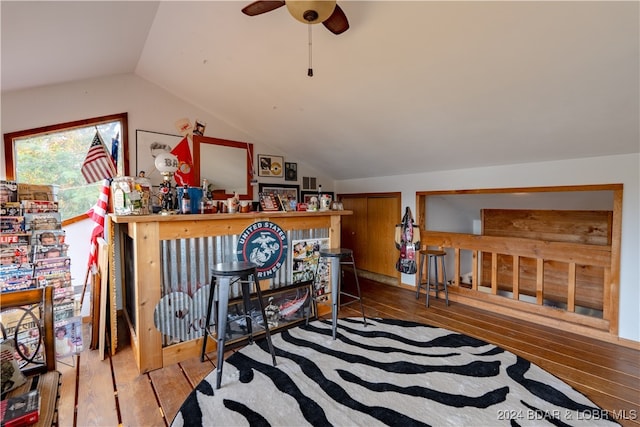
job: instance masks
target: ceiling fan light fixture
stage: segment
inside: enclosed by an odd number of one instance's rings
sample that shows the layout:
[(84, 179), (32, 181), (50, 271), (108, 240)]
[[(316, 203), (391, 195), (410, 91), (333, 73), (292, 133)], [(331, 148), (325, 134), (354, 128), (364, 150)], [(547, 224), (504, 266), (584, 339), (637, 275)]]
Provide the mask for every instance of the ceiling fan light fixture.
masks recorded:
[(287, 8), (292, 16), (299, 21), (308, 24), (316, 24), (321, 23), (328, 19), (333, 13), (336, 6), (336, 1), (330, 0), (311, 1), (295, 0), (290, 1), (286, 1)]
[(319, 16), (317, 12), (314, 10), (308, 10), (304, 12), (303, 17), (306, 21), (310, 23), (315, 21), (317, 20)]

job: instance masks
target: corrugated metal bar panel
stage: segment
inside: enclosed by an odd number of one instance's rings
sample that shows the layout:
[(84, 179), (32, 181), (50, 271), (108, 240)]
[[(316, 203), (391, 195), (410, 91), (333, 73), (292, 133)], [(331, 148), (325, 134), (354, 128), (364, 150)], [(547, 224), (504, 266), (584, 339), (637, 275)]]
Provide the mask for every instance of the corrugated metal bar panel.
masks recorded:
[[(199, 329), (197, 335), (193, 336), (194, 331), (184, 333), (184, 319), (175, 314), (191, 309), (189, 317), (203, 324), (206, 316), (206, 308), (210, 279), (210, 268), (216, 263), (236, 261), (235, 253), (239, 236), (237, 235), (169, 240), (161, 241), (162, 283), (162, 292), (163, 298), (156, 310), (156, 322), (160, 322), (164, 346), (177, 342), (175, 338), (180, 336), (180, 340), (192, 339), (202, 335)], [(285, 263), (274, 278), (270, 279), (269, 289), (281, 288), (290, 283), (293, 261), (290, 255), (293, 241), (298, 240), (329, 237), (329, 229), (309, 229), (305, 230), (287, 230), (288, 252)], [(240, 283), (232, 285), (230, 296), (231, 298), (240, 296)], [(183, 293), (186, 295), (176, 294), (172, 293)]]

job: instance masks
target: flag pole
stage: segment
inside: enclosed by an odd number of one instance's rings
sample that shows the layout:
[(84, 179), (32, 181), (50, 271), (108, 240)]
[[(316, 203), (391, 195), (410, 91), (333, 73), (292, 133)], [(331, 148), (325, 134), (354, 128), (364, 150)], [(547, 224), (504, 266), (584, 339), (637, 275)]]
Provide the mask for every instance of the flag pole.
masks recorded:
[(89, 274), (91, 269), (92, 268), (88, 267), (87, 268), (84, 281), (84, 285), (83, 285), (81, 297), (80, 302), (80, 307), (82, 307), (87, 286), (89, 277)]

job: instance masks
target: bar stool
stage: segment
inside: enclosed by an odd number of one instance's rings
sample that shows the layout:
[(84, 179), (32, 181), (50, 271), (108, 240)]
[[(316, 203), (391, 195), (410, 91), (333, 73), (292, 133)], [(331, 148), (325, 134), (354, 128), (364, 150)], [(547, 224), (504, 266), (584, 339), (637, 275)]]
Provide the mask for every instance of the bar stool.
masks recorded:
[[(446, 276), (445, 259), (446, 252), (443, 250), (431, 250), (427, 249), (419, 251), (420, 256), (420, 260), (418, 278), (418, 285), (416, 293), (416, 299), (419, 298), (422, 281), (422, 275), (425, 262), (427, 265), (426, 290), (426, 306), (429, 307), (429, 296), (432, 288), (435, 292), (435, 297), (438, 298), (438, 293), (442, 288), (445, 293), (446, 303), (447, 307), (449, 305), (448, 296), (447, 280)], [(430, 268), (432, 260), (433, 261), (435, 272), (435, 282), (432, 286), (430, 279)], [(442, 284), (439, 283), (438, 278), (438, 260), (440, 260), (442, 267), (442, 273), (443, 279)]]
[[(203, 363), (208, 339), (211, 335), (210, 327), (212, 308), (215, 298), (215, 305), (217, 316), (216, 326), (217, 356), (217, 374), (216, 389), (220, 389), (221, 383), (224, 357), (229, 295), (231, 286), (236, 282), (240, 282), (242, 292), (244, 311), (249, 339), (249, 343), (253, 344), (253, 331), (252, 324), (253, 320), (250, 315), (250, 284), (254, 282), (256, 290), (258, 303), (263, 320), (266, 338), (273, 362), (273, 366), (276, 366), (276, 360), (264, 307), (261, 290), (257, 278), (257, 266), (249, 262), (228, 262), (214, 265), (212, 269), (211, 287), (208, 302), (202, 349), (200, 359)], [(216, 285), (218, 285), (218, 297), (214, 298), (216, 291)], [(217, 283), (219, 278), (227, 278), (227, 280), (221, 280)]]
[[(348, 305), (356, 301), (360, 303), (363, 320), (365, 327), (367, 324), (362, 302), (360, 288), (352, 250), (345, 248), (333, 248), (331, 249), (321, 249), (319, 253), (318, 265), (322, 258), (328, 258), (330, 263), (331, 273), (331, 281), (332, 287), (331, 291), (332, 299), (332, 338), (336, 340), (337, 317), (340, 304), (339, 299), (340, 295), (344, 295), (354, 299), (341, 305)], [(341, 290), (342, 284), (342, 270), (341, 265), (351, 265), (355, 279), (357, 291), (357, 296)], [(316, 297), (315, 291), (312, 297), (315, 303)], [(307, 324), (308, 322), (310, 309), (307, 313)], [(316, 284), (317, 272), (316, 268), (316, 276), (313, 283)]]

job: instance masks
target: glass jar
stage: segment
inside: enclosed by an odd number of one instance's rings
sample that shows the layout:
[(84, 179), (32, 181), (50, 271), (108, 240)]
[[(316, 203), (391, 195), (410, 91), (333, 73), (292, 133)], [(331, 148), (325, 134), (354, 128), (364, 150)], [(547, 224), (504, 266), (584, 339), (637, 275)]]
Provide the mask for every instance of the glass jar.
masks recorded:
[(127, 176), (119, 176), (112, 179), (111, 190), (113, 210), (116, 215), (128, 215), (139, 214), (140, 208), (140, 196), (134, 187), (134, 178)]
[(136, 177), (135, 180), (135, 190), (140, 193), (140, 214), (144, 215), (151, 214), (152, 212), (151, 192), (152, 186), (151, 182), (148, 178), (144, 177)]

